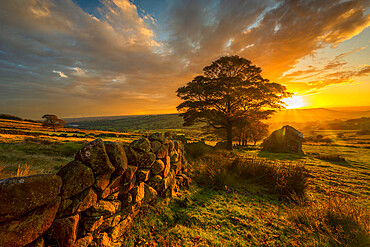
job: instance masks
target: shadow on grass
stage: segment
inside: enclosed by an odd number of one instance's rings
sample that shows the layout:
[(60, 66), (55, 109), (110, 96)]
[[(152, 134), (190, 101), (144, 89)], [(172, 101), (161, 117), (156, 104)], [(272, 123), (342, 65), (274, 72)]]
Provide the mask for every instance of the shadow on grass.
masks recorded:
[(259, 151), (257, 157), (269, 159), (274, 160), (291, 160), (291, 161), (295, 160), (299, 160), (304, 158), (304, 155), (302, 154), (284, 153), (275, 153), (264, 151)]

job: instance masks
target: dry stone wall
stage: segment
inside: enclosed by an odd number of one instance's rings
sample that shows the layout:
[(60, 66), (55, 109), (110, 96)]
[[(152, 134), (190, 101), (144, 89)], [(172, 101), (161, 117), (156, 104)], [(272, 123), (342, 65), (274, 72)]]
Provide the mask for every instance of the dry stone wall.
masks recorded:
[(0, 246), (8, 247), (27, 246), (74, 246), (78, 247), (97, 246), (121, 246), (122, 236), (130, 229), (132, 222), (142, 205), (155, 202), (157, 197), (173, 197), (182, 186), (189, 186), (190, 178), (186, 175), (188, 163), (185, 158), (184, 147), (180, 141), (164, 138), (161, 134), (155, 133), (146, 138), (133, 141), (129, 146), (113, 142), (104, 142), (100, 139), (94, 140), (83, 147), (75, 156), (75, 160), (66, 165), (55, 175), (40, 175), (12, 178), (0, 180)]

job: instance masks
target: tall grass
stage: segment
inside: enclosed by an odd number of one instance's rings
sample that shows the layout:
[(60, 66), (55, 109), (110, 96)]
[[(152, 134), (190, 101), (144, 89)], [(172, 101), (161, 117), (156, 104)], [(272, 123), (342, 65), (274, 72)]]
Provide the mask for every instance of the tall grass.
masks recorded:
[(287, 209), (288, 217), (294, 222), (299, 225), (304, 226), (307, 230), (315, 233), (319, 242), (317, 245), (326, 246), (369, 246), (370, 240), (370, 215), (369, 210), (358, 206), (354, 202), (338, 197), (330, 196), (329, 199), (322, 201), (314, 201), (310, 203), (300, 203), (300, 205), (294, 205)]
[(304, 198), (306, 190), (308, 186), (308, 181), (309, 173), (303, 164), (291, 164), (287, 165), (276, 162), (272, 163), (267, 160), (255, 157), (251, 158), (239, 157), (234, 158), (231, 154), (219, 153), (209, 155), (205, 155), (201, 160), (196, 163), (198, 172), (199, 181), (204, 184), (211, 186), (217, 189), (223, 189), (225, 186), (236, 185), (240, 180), (251, 179), (268, 187), (281, 198), (295, 201), (295, 198)]
[(2, 179), (14, 177), (20, 177), (34, 175), (40, 173), (35, 170), (32, 169), (32, 166), (26, 163), (24, 164), (19, 164), (16, 171), (12, 171), (8, 169), (5, 169), (8, 167), (4, 166), (0, 166), (0, 179)]

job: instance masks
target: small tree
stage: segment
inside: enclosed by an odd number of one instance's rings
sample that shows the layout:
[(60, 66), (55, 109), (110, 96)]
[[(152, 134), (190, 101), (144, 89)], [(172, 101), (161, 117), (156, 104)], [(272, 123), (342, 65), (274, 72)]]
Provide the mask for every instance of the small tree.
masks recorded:
[(197, 76), (185, 86), (178, 89), (176, 94), (184, 101), (176, 108), (181, 112), (180, 116), (184, 117), (184, 125), (189, 126), (198, 123), (204, 123), (215, 130), (221, 130), (225, 133), (224, 138), (227, 142), (227, 149), (232, 150), (233, 128), (240, 119), (250, 119), (259, 120), (266, 119), (277, 110), (284, 107), (282, 99), (290, 96), (285, 87), (277, 83), (271, 83), (266, 79), (261, 76), (261, 69), (253, 64), (249, 60), (236, 56), (226, 56), (218, 59), (211, 64), (203, 69), (204, 75)]
[(61, 119), (60, 119), (55, 115), (47, 114), (41, 117), (45, 119), (44, 122), (43, 120), (42, 126), (48, 128), (46, 127), (50, 127), (54, 129), (52, 130), (55, 131), (55, 128), (58, 127), (64, 127), (65, 123), (66, 122)]
[(257, 142), (260, 141), (268, 135), (268, 125), (260, 121), (258, 121), (254, 122), (249, 126), (248, 135), (250, 138), (254, 143), (255, 146)]

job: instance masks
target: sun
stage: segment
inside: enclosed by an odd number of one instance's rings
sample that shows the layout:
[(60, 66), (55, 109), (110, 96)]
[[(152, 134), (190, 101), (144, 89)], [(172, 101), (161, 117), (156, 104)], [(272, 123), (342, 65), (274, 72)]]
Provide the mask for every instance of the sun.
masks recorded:
[(287, 104), (286, 110), (287, 109), (291, 109), (300, 108), (306, 106), (306, 104), (302, 98), (302, 97), (293, 95), (295, 96), (291, 96), (293, 97), (283, 99), (283, 102)]

